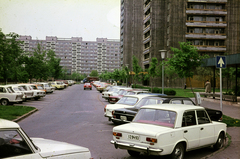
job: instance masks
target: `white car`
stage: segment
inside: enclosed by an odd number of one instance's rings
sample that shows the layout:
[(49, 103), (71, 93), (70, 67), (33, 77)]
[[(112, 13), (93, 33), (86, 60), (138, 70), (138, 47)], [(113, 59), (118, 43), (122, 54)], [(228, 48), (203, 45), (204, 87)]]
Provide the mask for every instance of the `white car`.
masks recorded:
[(8, 105), (10, 103), (15, 103), (22, 102), (22, 100), (23, 94), (18, 92), (14, 92), (14, 90), (12, 89), (13, 88), (7, 85), (0, 85), (0, 104), (3, 105)]
[(12, 85), (7, 85), (9, 86), (13, 89), (15, 93), (22, 93), (23, 95), (22, 100), (25, 101), (28, 99), (34, 98), (33, 97), (33, 91), (28, 91), (26, 90), (22, 87), (17, 84), (10, 84)]
[(0, 119), (0, 150), (1, 148), (0, 158), (4, 158), (25, 159), (57, 159), (55, 158), (62, 159), (74, 159), (72, 158), (81, 159), (92, 159), (91, 154), (88, 148), (83, 147), (66, 143), (47, 139), (39, 138), (29, 138), (27, 134), (23, 131), (17, 123), (10, 121), (2, 119)]
[(171, 158), (183, 159), (185, 152), (196, 149), (213, 145), (213, 148), (217, 150), (223, 147), (226, 134), (226, 124), (221, 122), (211, 121), (207, 113), (203, 107), (190, 105), (168, 104), (167, 107), (165, 103), (161, 105), (153, 105), (143, 106), (139, 111), (131, 123), (124, 124), (113, 128), (113, 139), (110, 143), (114, 144), (115, 148), (126, 149), (131, 156), (138, 156), (141, 152), (150, 155), (170, 155), (170, 159)]
[(117, 103), (113, 104), (109, 104), (105, 106), (104, 111), (104, 116), (108, 118), (110, 122), (111, 121), (112, 121), (113, 112), (115, 109), (124, 108), (132, 108), (143, 98), (148, 96), (152, 96), (148, 94), (140, 94), (138, 95), (130, 95), (126, 96), (128, 95), (122, 97)]
[(29, 90), (33, 91), (33, 97), (36, 101), (37, 100), (41, 98), (46, 96), (46, 92), (42, 90), (38, 90), (36, 84), (30, 84), (26, 83), (28, 84), (20, 84), (18, 85), (29, 91), (31, 91)]

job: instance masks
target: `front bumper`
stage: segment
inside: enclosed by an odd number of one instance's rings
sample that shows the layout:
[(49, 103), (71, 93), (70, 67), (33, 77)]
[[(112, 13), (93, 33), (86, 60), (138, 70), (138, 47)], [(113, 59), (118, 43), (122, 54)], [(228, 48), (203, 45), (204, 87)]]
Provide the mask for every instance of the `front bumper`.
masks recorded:
[(163, 149), (150, 147), (151, 146), (146, 146), (140, 145), (129, 143), (117, 141), (112, 140), (110, 141), (112, 145), (113, 143), (116, 149), (118, 149), (116, 148), (131, 150), (141, 152), (147, 153), (149, 155), (160, 155), (161, 153), (162, 151), (163, 153)]

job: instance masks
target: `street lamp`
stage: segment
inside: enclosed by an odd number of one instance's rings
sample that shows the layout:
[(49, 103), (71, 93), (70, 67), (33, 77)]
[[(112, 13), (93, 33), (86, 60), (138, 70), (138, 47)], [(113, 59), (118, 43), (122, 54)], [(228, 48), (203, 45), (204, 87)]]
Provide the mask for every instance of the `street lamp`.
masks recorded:
[(162, 65), (162, 94), (164, 94), (164, 66), (163, 61), (165, 58), (165, 54), (166, 50), (159, 50), (160, 53), (161, 51)]

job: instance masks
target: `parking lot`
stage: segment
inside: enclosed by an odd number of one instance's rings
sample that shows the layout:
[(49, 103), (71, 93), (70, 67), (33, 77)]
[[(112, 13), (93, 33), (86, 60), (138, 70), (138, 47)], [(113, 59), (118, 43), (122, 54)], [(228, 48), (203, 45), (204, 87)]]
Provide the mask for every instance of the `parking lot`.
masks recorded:
[[(102, 99), (102, 95), (93, 87), (93, 90), (83, 90), (83, 84), (77, 84), (62, 90), (55, 90), (52, 94), (48, 94), (43, 98), (38, 101), (33, 100), (25, 102), (20, 105), (24, 105), (36, 107), (38, 111), (26, 118), (18, 122), (30, 137), (39, 137), (71, 143), (89, 148), (92, 154), (95, 159), (118, 159), (122, 158), (131, 159), (135, 159), (129, 155), (126, 150), (115, 149), (113, 145), (109, 143), (112, 138), (112, 129), (115, 125), (107, 120), (107, 119), (104, 115), (103, 109), (108, 102), (104, 99)], [(210, 147), (198, 150), (189, 152), (185, 154), (185, 159), (198, 159), (214, 152)], [(137, 158), (147, 158), (150, 156), (142, 155)], [(151, 156), (151, 158), (158, 158), (160, 157)], [(166, 158), (165, 156), (160, 158)]]

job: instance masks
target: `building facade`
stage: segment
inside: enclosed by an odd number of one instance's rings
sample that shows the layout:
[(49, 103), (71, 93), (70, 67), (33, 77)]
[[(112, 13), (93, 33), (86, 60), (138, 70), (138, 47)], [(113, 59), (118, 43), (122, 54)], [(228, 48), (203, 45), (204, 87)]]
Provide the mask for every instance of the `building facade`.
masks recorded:
[[(179, 48), (179, 42), (189, 42), (198, 49), (199, 54), (207, 54), (211, 57), (215, 57), (216, 55), (233, 54), (240, 53), (240, 16), (240, 0), (141, 0), (141, 2), (134, 0), (121, 0), (121, 54), (123, 58), (123, 65), (132, 64), (129, 60), (135, 53), (137, 58), (138, 56), (140, 66), (144, 69), (150, 68), (149, 67), (152, 57), (156, 57), (160, 62), (162, 59), (159, 50), (167, 50), (167, 57), (171, 57), (172, 52), (170, 47)], [(133, 51), (135, 47), (139, 49), (137, 51)], [(134, 38), (137, 42), (131, 42)], [(134, 37), (143, 37), (138, 39)]]
[(30, 36), (20, 36), (19, 40), (25, 42), (21, 46), (24, 51), (30, 53), (34, 51), (37, 47), (38, 43), (43, 47), (43, 49), (47, 51), (51, 49), (55, 52), (56, 56), (61, 59), (60, 65), (67, 70), (68, 75), (74, 72), (82, 74), (90, 74), (92, 70), (97, 70), (99, 74), (105, 71), (111, 72), (115, 69), (119, 69), (121, 67), (120, 60), (120, 44), (119, 40), (110, 40), (106, 38), (97, 38), (96, 41), (83, 41), (81, 37), (63, 38), (59, 38), (55, 36), (46, 36), (46, 40), (35, 40)]

